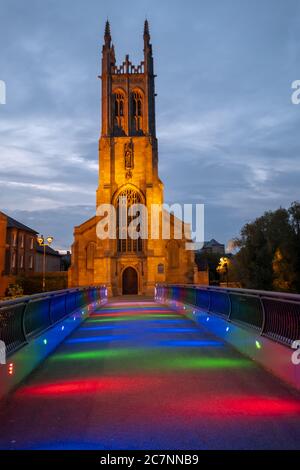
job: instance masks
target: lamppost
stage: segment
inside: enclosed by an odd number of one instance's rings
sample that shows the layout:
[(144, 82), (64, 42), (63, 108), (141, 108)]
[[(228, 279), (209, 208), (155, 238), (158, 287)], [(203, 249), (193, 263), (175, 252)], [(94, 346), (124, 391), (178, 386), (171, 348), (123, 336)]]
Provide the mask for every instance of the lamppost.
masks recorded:
[(224, 263), (224, 267), (226, 278), (226, 285), (228, 289), (228, 264), (227, 259), (226, 257)]
[(43, 235), (37, 237), (37, 241), (39, 245), (39, 246), (43, 247), (43, 272), (42, 287), (42, 291), (45, 292), (45, 282), (46, 264), (46, 247), (51, 245), (51, 244), (53, 241), (53, 237), (49, 236), (45, 239)]

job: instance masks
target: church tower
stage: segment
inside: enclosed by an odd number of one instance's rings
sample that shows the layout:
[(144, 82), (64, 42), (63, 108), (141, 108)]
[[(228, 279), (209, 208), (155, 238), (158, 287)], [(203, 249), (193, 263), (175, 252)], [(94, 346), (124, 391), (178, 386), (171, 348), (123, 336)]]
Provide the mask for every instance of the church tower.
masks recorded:
[[(96, 205), (111, 204), (115, 207), (118, 216), (120, 198), (127, 200), (127, 207), (136, 204), (144, 204), (148, 210), (148, 234), (151, 230), (151, 221), (150, 217), (152, 204), (163, 205), (163, 185), (158, 175), (158, 148), (156, 134), (155, 109), (155, 79), (148, 21), (144, 22), (144, 59), (139, 65), (133, 65), (127, 54), (121, 66), (116, 64), (115, 52), (112, 40), (109, 21), (106, 22), (102, 54), (101, 95), (102, 117), (101, 135), (99, 141), (99, 182), (96, 194)], [(72, 263), (69, 273), (69, 286), (104, 284), (108, 287), (109, 293), (114, 295), (129, 294), (153, 294), (155, 283), (160, 282), (193, 282), (193, 264), (192, 253), (185, 251), (184, 247), (185, 239), (171, 240), (153, 239), (149, 236), (145, 239), (121, 238), (118, 229), (115, 238), (99, 239), (96, 234), (96, 226), (100, 217), (95, 217), (75, 228), (74, 235), (75, 239), (72, 248)]]

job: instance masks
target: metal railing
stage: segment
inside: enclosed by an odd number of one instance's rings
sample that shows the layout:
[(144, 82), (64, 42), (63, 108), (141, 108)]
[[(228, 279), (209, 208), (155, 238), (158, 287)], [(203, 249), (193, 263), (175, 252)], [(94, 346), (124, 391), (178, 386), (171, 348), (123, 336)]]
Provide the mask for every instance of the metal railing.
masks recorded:
[(208, 286), (178, 285), (170, 285), (162, 284), (156, 286), (156, 299), (162, 301), (171, 300), (189, 304), (207, 312), (219, 315), (229, 321), (250, 327), (257, 330), (260, 334), (285, 345), (290, 345), (296, 340), (300, 340), (300, 295), (274, 292), (242, 289), (212, 287)]
[(88, 287), (68, 289), (23, 297), (9, 301), (4, 301), (0, 302), (0, 339), (6, 344), (6, 353), (9, 355), (26, 344), (32, 339), (73, 312), (90, 304), (98, 302), (105, 298), (107, 294), (105, 286), (98, 286), (96, 287)]

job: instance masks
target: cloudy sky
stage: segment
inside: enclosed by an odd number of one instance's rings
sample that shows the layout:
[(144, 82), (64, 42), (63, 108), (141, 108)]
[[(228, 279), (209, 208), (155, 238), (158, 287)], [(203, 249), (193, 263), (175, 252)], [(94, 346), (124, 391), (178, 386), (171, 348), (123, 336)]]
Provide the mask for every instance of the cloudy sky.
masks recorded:
[(300, 2), (295, 0), (27, 0), (0, 0), (0, 79), (5, 81), (7, 88), (7, 104), (0, 107), (0, 209), (46, 235), (50, 234), (55, 237), (57, 248), (68, 248), (72, 240), (73, 227), (94, 214), (98, 161), (97, 151), (100, 125), (100, 58), (105, 20), (109, 17), (118, 63), (129, 53), (133, 62), (141, 62), (143, 46), (142, 35), (144, 18), (149, 18), (157, 78), (157, 124), (159, 143), (160, 175), (165, 184), (165, 198), (167, 202), (204, 203), (206, 220), (205, 231), (206, 239), (215, 238), (224, 243), (238, 235), (243, 224), (270, 209), (289, 205), (292, 201), (300, 199), (300, 107), (291, 103), (291, 83), (300, 78)]

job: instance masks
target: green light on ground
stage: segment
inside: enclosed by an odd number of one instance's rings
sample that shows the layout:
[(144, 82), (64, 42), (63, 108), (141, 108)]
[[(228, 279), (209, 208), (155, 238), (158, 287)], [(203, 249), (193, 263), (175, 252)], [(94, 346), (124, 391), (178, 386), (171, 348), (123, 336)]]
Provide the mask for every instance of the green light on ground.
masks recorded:
[[(243, 359), (235, 359), (223, 357), (216, 358), (206, 357), (184, 357), (180, 355), (167, 356), (160, 350), (137, 348), (121, 348), (117, 349), (110, 349), (85, 351), (54, 355), (50, 360), (53, 361), (72, 361), (77, 360), (81, 361), (92, 360), (112, 360), (110, 367), (114, 367), (130, 370), (130, 369), (147, 370), (164, 370), (181, 371), (195, 369), (203, 369), (207, 370), (241, 368), (251, 367), (253, 362)], [(125, 358), (126, 362), (118, 360)]]
[(96, 350), (76, 352), (63, 354), (56, 354), (49, 360), (54, 361), (60, 361), (77, 360), (110, 359), (120, 358), (121, 357), (134, 355), (140, 353), (140, 349), (125, 349), (119, 348), (121, 349), (114, 349)]
[(185, 369), (220, 369), (243, 368), (252, 366), (252, 362), (248, 360), (242, 359), (236, 359), (220, 357), (219, 358), (203, 357), (179, 357), (168, 360), (162, 361), (162, 366), (165, 366), (166, 368), (182, 370)]

